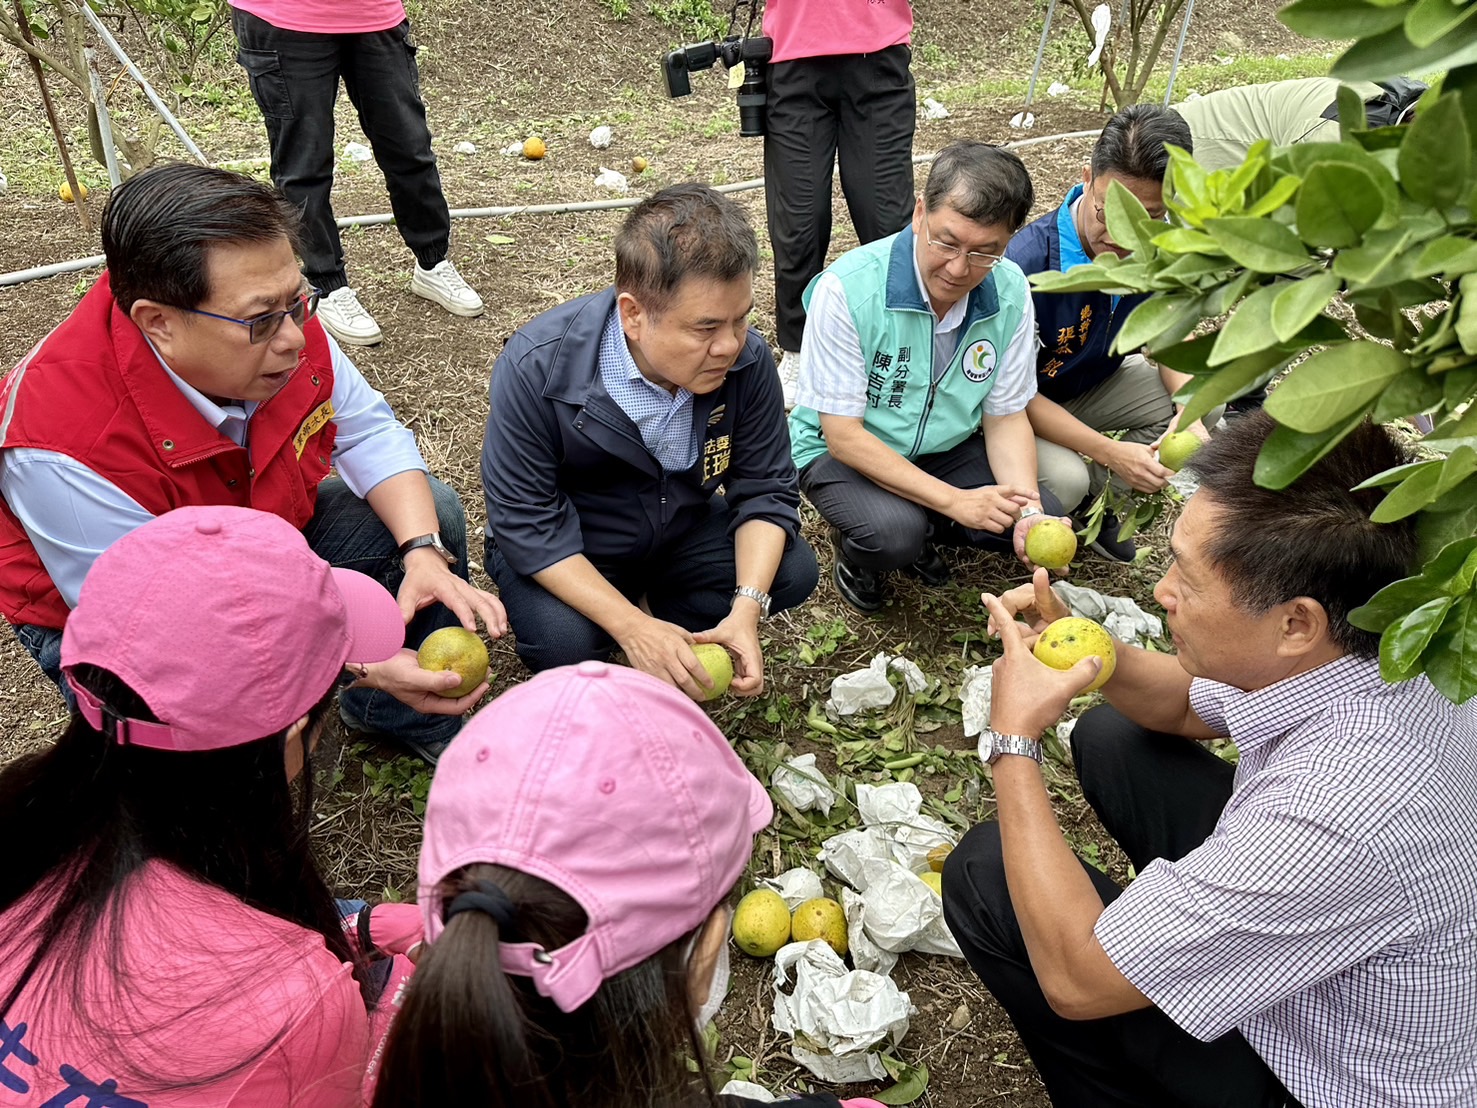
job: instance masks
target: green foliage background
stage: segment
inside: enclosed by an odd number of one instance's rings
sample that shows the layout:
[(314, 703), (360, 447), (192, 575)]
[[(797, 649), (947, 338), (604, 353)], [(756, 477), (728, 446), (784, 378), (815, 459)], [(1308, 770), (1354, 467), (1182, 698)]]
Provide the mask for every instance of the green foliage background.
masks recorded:
[(1293, 0), (1278, 15), (1289, 28), (1315, 39), (1353, 41), (1331, 72), (1348, 81), (1444, 71), (1408, 125), (1369, 129), (1361, 99), (1347, 87), (1339, 93), (1342, 141), (1275, 149), (1263, 141), (1238, 169), (1208, 172), (1182, 151), (1174, 150), (1166, 186), (1170, 225), (1151, 219), (1129, 191), (1114, 182), (1105, 205), (1110, 232), (1133, 253), (1033, 280), (1040, 289), (1155, 293), (1126, 320), (1117, 344), (1123, 353), (1147, 346), (1156, 359), (1194, 377), (1184, 394), (1187, 422), (1288, 372), (1265, 405), (1279, 425), (1257, 459), (1256, 481), (1267, 488), (1285, 488), (1367, 417), (1382, 423), (1428, 413), (1437, 423), (1423, 443), (1426, 458), (1365, 482), (1389, 490), (1373, 515), (1380, 523), (1417, 515), (1423, 572), (1385, 588), (1351, 617), (1358, 626), (1381, 632), (1381, 674), (1392, 683), (1424, 673), (1447, 698), (1462, 703), (1477, 691), (1477, 405), (1477, 181), (1472, 150), (1477, 128), (1477, 3), (1472, 0)]

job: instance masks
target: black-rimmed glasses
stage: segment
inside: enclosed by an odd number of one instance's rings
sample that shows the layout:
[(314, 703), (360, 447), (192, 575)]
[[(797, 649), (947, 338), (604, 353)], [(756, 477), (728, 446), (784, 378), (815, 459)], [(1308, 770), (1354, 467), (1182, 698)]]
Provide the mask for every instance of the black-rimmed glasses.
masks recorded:
[(321, 295), (320, 290), (314, 289), (298, 295), (292, 307), (285, 310), (269, 312), (249, 319), (236, 318), (192, 308), (181, 309), (188, 312), (239, 324), (248, 328), (250, 343), (257, 344), (268, 341), (278, 332), (284, 319), (290, 317), (297, 326), (301, 327), (316, 314)]

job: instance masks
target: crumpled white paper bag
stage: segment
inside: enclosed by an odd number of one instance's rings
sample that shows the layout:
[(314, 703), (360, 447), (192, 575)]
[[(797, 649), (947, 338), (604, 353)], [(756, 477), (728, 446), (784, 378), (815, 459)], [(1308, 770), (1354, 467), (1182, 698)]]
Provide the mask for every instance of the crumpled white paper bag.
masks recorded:
[(992, 666), (968, 666), (964, 671), (959, 694), (962, 706), (963, 732), (966, 738), (978, 735), (988, 728), (992, 693)]
[(778, 792), (798, 811), (803, 812), (818, 809), (828, 816), (837, 794), (816, 764), (816, 754), (809, 753), (790, 758), (772, 772), (771, 786)]
[(628, 191), (629, 187), (627, 177), (620, 172), (601, 166), (595, 180), (597, 186), (620, 192)]
[(1160, 638), (1163, 633), (1161, 620), (1145, 611), (1134, 601), (1125, 597), (1108, 595), (1092, 589), (1059, 581), (1053, 587), (1075, 615), (1094, 620), (1102, 624), (1111, 635), (1125, 642), (1136, 643), (1149, 638)]
[(775, 877), (761, 880), (760, 884), (778, 893), (792, 912), (801, 904), (808, 900), (819, 898), (825, 896), (820, 877), (811, 870), (800, 867), (795, 867)]
[(739, 1097), (762, 1103), (774, 1103), (779, 1099), (762, 1086), (750, 1082), (735, 1080), (730, 1080), (719, 1091), (718, 1095)]
[[(775, 957), (773, 1026), (793, 1039), (791, 1055), (818, 1078), (835, 1083), (882, 1080), (887, 1076), (877, 1052), (895, 1047), (906, 1034), (914, 1009), (909, 997), (887, 976), (863, 970), (847, 970), (843, 961), (823, 939), (783, 946)], [(794, 986), (789, 993), (784, 992), (794, 971)]]
[(928, 680), (919, 667), (908, 659), (879, 652), (866, 667), (838, 677), (832, 682), (830, 699), (825, 707), (841, 716), (848, 716), (864, 710), (891, 705), (898, 692), (888, 679), (888, 672), (894, 669), (903, 675), (906, 691), (915, 694), (928, 688)]

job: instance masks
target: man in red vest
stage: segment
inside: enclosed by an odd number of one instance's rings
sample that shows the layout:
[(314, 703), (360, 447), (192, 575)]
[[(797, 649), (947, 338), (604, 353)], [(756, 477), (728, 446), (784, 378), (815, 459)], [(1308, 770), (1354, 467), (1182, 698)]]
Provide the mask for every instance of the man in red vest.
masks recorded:
[(413, 650), (430, 631), (456, 623), (474, 630), (478, 616), (494, 638), (507, 630), (501, 601), (466, 581), (465, 514), (454, 490), (431, 478), (411, 434), (313, 317), (319, 294), (304, 288), (296, 257), (298, 212), (275, 190), (242, 176), (198, 165), (170, 164), (143, 172), (115, 190), (103, 215), (102, 233), (108, 269), (68, 318), (21, 360), (0, 387), (0, 610), (47, 675), (58, 682), (61, 630), (93, 560), (117, 538), (157, 515), (186, 505), (236, 505), (272, 512), (295, 524), (324, 560), (368, 573), (396, 592), (407, 623), (406, 649), (387, 662), (352, 667), (355, 679), (341, 699), (341, 714), (352, 727), (394, 735), (433, 761), (486, 686), (458, 699), (441, 696), (461, 678), (419, 670)]

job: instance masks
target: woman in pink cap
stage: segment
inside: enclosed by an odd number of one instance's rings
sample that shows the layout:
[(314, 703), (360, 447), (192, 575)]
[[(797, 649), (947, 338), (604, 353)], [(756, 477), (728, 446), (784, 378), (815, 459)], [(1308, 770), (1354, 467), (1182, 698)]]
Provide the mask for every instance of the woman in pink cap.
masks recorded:
[[(370, 961), (355, 947), (309, 850), (312, 775), (303, 771), (344, 667), (384, 660), (401, 646), (405, 627), (394, 598), (372, 579), (317, 559), (296, 529), (275, 515), (231, 507), (181, 509), (156, 518), (118, 541), (96, 560), (64, 630), (61, 664), (77, 698), (77, 713), (57, 743), (0, 771), (0, 842), (7, 846), (0, 872), (0, 1106), (86, 1106), (93, 1108), (214, 1108), (277, 1105), (323, 1108), (358, 1105), (373, 1034), (370, 1010), (389, 979), (409, 969), (402, 959)], [(374, 943), (366, 911), (359, 933)]]
[[(728, 984), (728, 896), (751, 858), (754, 835), (773, 818), (770, 798), (703, 711), (679, 691), (637, 670), (589, 662), (548, 671), (503, 694), (477, 714), (443, 753), (430, 790), (419, 870), (421, 915), (428, 943), (382, 1052), (374, 1108), (457, 1105), (533, 1108), (692, 1108), (719, 1103), (705, 1072), (691, 1073), (684, 1059), (704, 1057), (699, 1030), (717, 1011)], [(822, 1094), (784, 1102), (788, 1105), (838, 1108), (837, 1099)], [(851, 1100), (850, 1108), (881, 1108), (875, 1101)], [(753, 1103), (729, 1096), (728, 1106)]]

